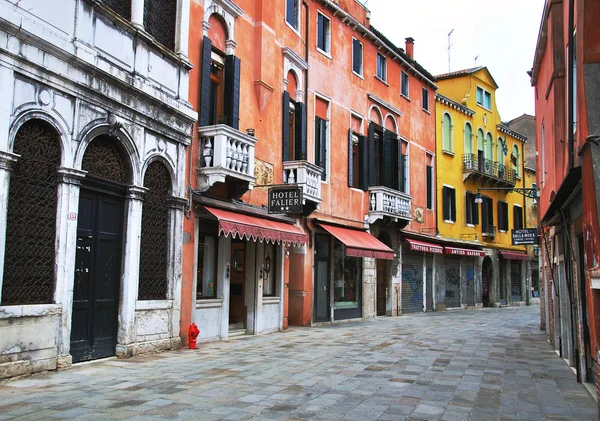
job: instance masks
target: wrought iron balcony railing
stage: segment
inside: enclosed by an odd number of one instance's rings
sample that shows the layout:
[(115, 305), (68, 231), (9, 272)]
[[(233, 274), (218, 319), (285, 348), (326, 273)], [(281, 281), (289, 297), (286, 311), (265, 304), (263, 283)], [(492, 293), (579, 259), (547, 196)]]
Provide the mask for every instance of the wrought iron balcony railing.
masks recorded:
[(316, 204), (320, 204), (322, 200), (321, 189), (321, 181), (323, 170), (323, 168), (304, 160), (299, 161), (289, 161), (283, 162), (284, 177), (283, 177), (285, 184), (297, 184), (302, 187), (304, 200), (309, 200), (315, 202)]
[(399, 219), (407, 221), (411, 221), (411, 201), (412, 197), (408, 194), (383, 186), (374, 186), (369, 188), (369, 212), (368, 217), (370, 224), (385, 216), (390, 217), (397, 221)]
[(482, 225), (482, 236), (487, 237), (495, 237), (496, 233), (496, 227), (492, 225)]
[(514, 186), (516, 183), (516, 174), (515, 170), (497, 162), (485, 158), (481, 158), (476, 154), (463, 154), (463, 172), (468, 173), (475, 173), (479, 175), (484, 176), (493, 180), (499, 182)]

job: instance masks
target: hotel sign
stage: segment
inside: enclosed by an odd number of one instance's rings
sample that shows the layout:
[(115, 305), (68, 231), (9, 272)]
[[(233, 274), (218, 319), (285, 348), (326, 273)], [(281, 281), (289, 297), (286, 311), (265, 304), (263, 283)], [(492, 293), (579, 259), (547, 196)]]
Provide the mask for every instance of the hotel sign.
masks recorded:
[(524, 229), (514, 229), (511, 231), (512, 237), (512, 245), (523, 245), (538, 244), (538, 228), (526, 228)]
[(303, 194), (302, 187), (298, 187), (294, 186), (295, 187), (280, 188), (282, 187), (272, 188), (268, 189), (268, 213), (297, 213), (303, 211)]

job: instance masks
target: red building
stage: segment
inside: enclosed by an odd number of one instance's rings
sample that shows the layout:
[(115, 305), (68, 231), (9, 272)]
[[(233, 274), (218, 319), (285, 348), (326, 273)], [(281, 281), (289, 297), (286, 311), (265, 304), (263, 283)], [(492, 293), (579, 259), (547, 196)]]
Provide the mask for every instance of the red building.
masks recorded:
[[(400, 314), (409, 301), (414, 311), (423, 311), (428, 297), (433, 303), (433, 260), (427, 252), (409, 250), (404, 238), (435, 238), (435, 138), (433, 77), (413, 59), (413, 39), (406, 39), (406, 49), (398, 48), (369, 24), (369, 11), (354, 0), (302, 2), (298, 0), (270, 3), (252, 0), (206, 0), (192, 1), (189, 55), (194, 68), (190, 74), (190, 101), (200, 114), (193, 144), (188, 150), (190, 204), (184, 226), (181, 332), (185, 332), (192, 321), (200, 327), (200, 341), (222, 339), (238, 333), (257, 334), (283, 329), (288, 323), (302, 325), (345, 319)], [(285, 209), (283, 214), (269, 214), (269, 189), (286, 189), (289, 194), (303, 193), (301, 210)], [(402, 285), (402, 254), (422, 267), (410, 285)]]
[(596, 389), (596, 393), (600, 396), (599, 348), (600, 306), (600, 244), (597, 191), (600, 184), (600, 151), (597, 145), (600, 133), (600, 35), (597, 29), (597, 21), (600, 16), (600, 4), (596, 1), (582, 0), (546, 1), (531, 75), (536, 97), (537, 182), (541, 193), (539, 216), (541, 235), (541, 274), (543, 291), (541, 295), (545, 305), (542, 323), (553, 347), (576, 369), (578, 380)]

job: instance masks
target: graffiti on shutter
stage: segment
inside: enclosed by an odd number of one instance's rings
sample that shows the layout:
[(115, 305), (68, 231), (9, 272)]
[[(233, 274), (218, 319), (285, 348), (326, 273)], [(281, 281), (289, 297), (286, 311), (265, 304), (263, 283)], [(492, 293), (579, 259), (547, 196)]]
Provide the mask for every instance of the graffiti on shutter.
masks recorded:
[(455, 257), (445, 256), (446, 294), (445, 296), (447, 308), (460, 307), (460, 257)]
[(522, 301), (521, 276), (521, 261), (515, 260), (510, 260), (511, 266), (511, 298), (513, 302)]
[(423, 311), (423, 257), (424, 253), (409, 252), (407, 248), (403, 250), (402, 259), (402, 312), (403, 314)]
[(474, 306), (475, 304), (474, 288), (475, 280), (475, 263), (474, 258), (469, 258), (469, 256), (466, 260), (466, 268), (465, 272), (466, 288), (466, 295), (463, 302), (469, 306)]
[(433, 311), (433, 273), (434, 269), (433, 265), (434, 257), (430, 254), (426, 254), (426, 311)]

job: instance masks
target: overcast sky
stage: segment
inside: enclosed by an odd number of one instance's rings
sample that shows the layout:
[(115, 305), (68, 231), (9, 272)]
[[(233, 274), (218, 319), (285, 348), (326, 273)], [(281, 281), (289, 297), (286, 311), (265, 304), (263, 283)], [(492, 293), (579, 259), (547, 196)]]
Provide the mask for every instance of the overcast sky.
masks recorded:
[(544, 0), (362, 0), (371, 12), (371, 24), (399, 47), (404, 47), (404, 39), (410, 36), (415, 39), (414, 58), (430, 72), (435, 75), (448, 72), (448, 33), (454, 29), (450, 38), (450, 70), (454, 71), (481, 65), (487, 66), (499, 87), (496, 98), (498, 110), (503, 121), (508, 121), (525, 113), (534, 115), (534, 94), (527, 71), (531, 69), (539, 30)]

